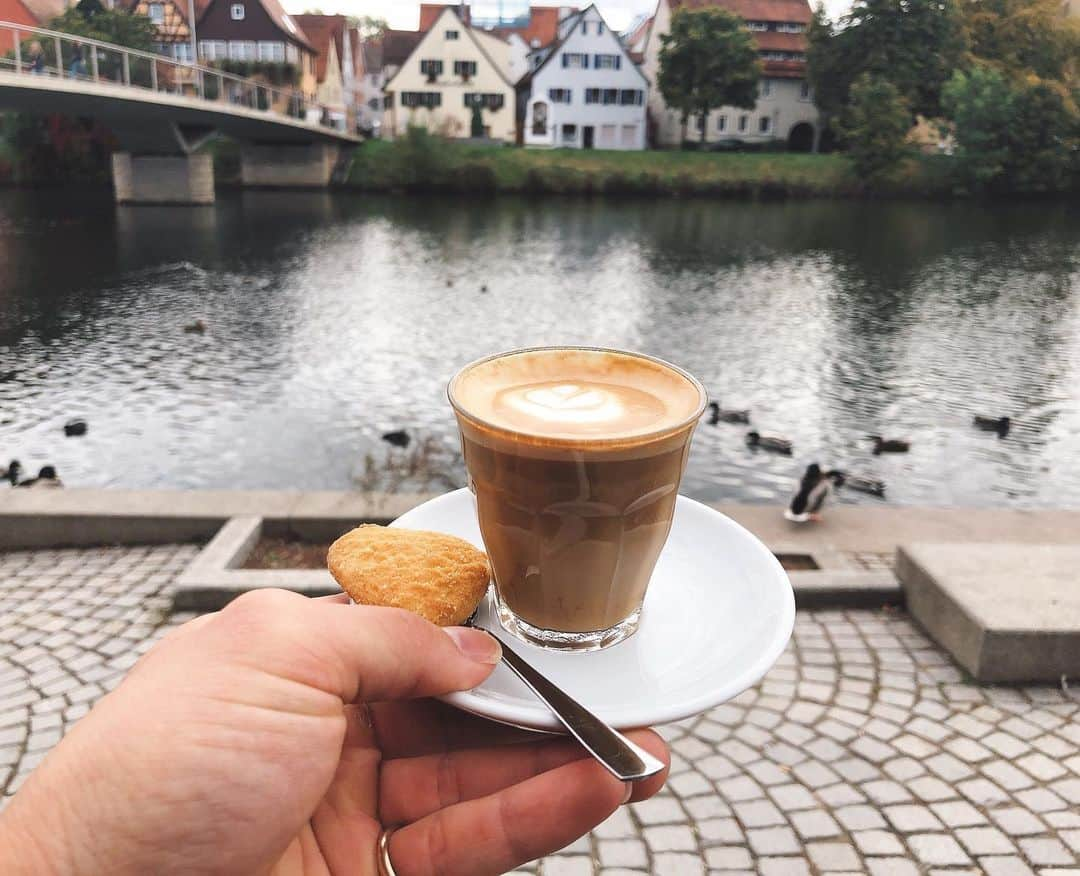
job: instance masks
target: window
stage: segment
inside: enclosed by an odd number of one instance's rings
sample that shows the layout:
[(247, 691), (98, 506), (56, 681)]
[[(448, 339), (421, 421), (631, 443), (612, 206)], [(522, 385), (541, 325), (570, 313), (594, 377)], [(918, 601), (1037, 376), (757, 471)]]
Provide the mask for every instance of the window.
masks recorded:
[(572, 101), (572, 90), (564, 88), (551, 88), (549, 91), (549, 99), (554, 103), (570, 104)]
[(622, 89), (619, 94), (619, 103), (622, 105), (643, 105), (644, 99), (644, 94), (643, 90), (637, 89)]
[(811, 97), (811, 88), (809, 82), (805, 80), (800, 82), (800, 100), (809, 100)]
[(746, 21), (747, 30), (761, 32), (768, 31), (768, 23), (764, 21)]
[(148, 4), (148, 16), (150, 21), (156, 25), (164, 24), (164, 5), (159, 2), (153, 2)]
[(585, 91), (585, 104), (596, 104), (601, 102), (601, 90), (597, 88), (587, 88)]
[(257, 49), (259, 61), (280, 63), (285, 61), (285, 46), (283, 42), (275, 41), (259, 41)]
[(767, 98), (771, 96), (772, 92), (772, 81), (769, 79), (762, 79), (759, 88), (759, 96), (762, 98)]
[(167, 53), (171, 55), (175, 60), (187, 63), (192, 62), (192, 47), (189, 41), (172, 43)]
[(588, 55), (581, 53), (564, 53), (562, 56), (562, 67), (573, 69), (587, 69), (589, 65), (588, 62)]
[(466, 78), (474, 77), (477, 73), (477, 62), (473, 61), (454, 61), (454, 74)]
[(584, 35), (588, 35), (588, 22), (586, 21), (582, 21), (582, 34)]
[(621, 67), (621, 56), (614, 54), (596, 54), (594, 57), (594, 69), (610, 69), (619, 70)]
[(638, 125), (623, 125), (621, 128), (620, 145), (624, 148), (634, 148), (637, 144), (637, 137)]
[(293, 44), (289, 42), (286, 46), (286, 61), (292, 64), (296, 64), (299, 59), (298, 48)]
[(548, 108), (547, 104), (542, 101), (538, 101), (533, 106), (533, 117), (532, 134), (535, 136), (545, 136), (547, 132)]
[(727, 124), (727, 119), (726, 115), (721, 114), (718, 118), (717, 123), (717, 131), (721, 133), (726, 131)]
[(601, 22), (597, 22), (597, 27), (596, 34), (602, 36), (604, 33), (604, 24), (601, 20)]
[(206, 60), (221, 60), (228, 57), (228, 47), (226, 41), (222, 40), (202, 40), (199, 45), (200, 54)]
[(235, 3), (231, 5), (230, 12), (232, 20), (241, 21), (245, 19), (245, 6), (241, 3)]
[(401, 106), (410, 108), (423, 107), (430, 109), (441, 106), (442, 98), (442, 94), (438, 92), (401, 92)]
[(803, 24), (794, 22), (780, 22), (776, 24), (776, 31), (786, 33), (802, 33), (805, 28)]
[(505, 104), (505, 98), (503, 94), (495, 93), (468, 93), (463, 96), (464, 100), (464, 106), (470, 108), (477, 104), (482, 108), (493, 110), (501, 109)]
[(705, 118), (700, 114), (696, 114), (694, 123), (695, 129), (699, 134), (704, 132), (705, 126)]
[(228, 56), (230, 60), (256, 60), (257, 52), (255, 41), (229, 41)]
[(746, 132), (748, 125), (748, 115), (739, 115), (738, 128), (739, 132)]
[(445, 31), (445, 39), (448, 41), (455, 41), (459, 39), (459, 31), (455, 29), (449, 29)]
[(605, 105), (616, 105), (618, 102), (618, 95), (619, 93), (617, 89), (603, 89), (602, 98), (602, 103)]
[(759, 120), (759, 133), (764, 134), (770, 133), (771, 129), (771, 117), (767, 116), (762, 116)]
[(565, 143), (572, 143), (576, 141), (577, 137), (577, 126), (574, 124), (564, 124), (562, 127), (562, 141)]
[(425, 59), (420, 60), (420, 70), (421, 74), (427, 76), (430, 81), (442, 74), (444, 66), (442, 60)]

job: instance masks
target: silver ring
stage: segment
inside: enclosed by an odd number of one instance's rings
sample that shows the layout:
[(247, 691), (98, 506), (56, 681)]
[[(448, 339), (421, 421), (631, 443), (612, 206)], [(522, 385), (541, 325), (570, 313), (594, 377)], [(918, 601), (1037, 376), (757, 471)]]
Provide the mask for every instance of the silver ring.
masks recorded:
[(394, 831), (391, 829), (383, 829), (378, 837), (377, 846), (377, 865), (379, 876), (397, 876), (392, 863), (389, 852), (389, 845), (390, 839)]

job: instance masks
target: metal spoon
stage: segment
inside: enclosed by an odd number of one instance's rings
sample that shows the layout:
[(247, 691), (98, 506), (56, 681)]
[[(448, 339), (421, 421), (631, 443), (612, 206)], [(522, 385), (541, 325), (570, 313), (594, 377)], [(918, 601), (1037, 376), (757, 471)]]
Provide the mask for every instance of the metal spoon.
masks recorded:
[[(616, 778), (625, 782), (637, 782), (660, 772), (666, 767), (663, 763), (635, 744), (576, 701), (533, 667), (518, 654), (499, 636), (495, 636), (502, 648), (502, 660), (549, 709), (579, 743)], [(466, 623), (494, 635), (491, 631), (479, 626), (474, 615)]]

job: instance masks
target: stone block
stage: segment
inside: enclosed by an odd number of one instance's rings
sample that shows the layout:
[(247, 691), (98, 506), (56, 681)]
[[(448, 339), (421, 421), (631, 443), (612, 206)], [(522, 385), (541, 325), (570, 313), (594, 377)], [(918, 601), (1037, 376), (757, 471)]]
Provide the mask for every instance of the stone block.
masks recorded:
[(117, 152), (112, 155), (112, 169), (116, 203), (126, 204), (211, 205), (215, 200), (213, 163), (211, 154), (199, 154), (173, 156), (153, 155), (138, 155), (127, 152)]
[(1080, 545), (995, 544), (917, 544), (898, 549), (897, 574), (903, 586), (909, 612), (919, 621), (931, 636), (980, 682), (1058, 681), (1064, 676), (1080, 676), (1080, 590), (1075, 586), (1080, 570)]
[(241, 181), (244, 186), (280, 188), (323, 188), (328, 185), (338, 157), (338, 147), (328, 144), (313, 144), (303, 145), (245, 144), (241, 151)]

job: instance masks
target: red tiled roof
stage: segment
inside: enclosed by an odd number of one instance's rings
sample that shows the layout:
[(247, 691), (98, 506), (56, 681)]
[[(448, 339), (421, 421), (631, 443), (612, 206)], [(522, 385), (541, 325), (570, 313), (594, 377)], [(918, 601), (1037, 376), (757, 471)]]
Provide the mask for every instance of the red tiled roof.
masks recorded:
[(395, 66), (399, 67), (404, 64), (425, 34), (419, 31), (387, 30), (382, 41), (382, 63), (383, 67)]
[(767, 32), (753, 32), (758, 49), (764, 51), (806, 52), (807, 40), (805, 34), (787, 33), (771, 31)]
[[(528, 26), (521, 28), (495, 28), (491, 32), (505, 39), (512, 34), (518, 34), (530, 47), (535, 39), (541, 47), (547, 45), (557, 38), (560, 12), (566, 7), (552, 6), (534, 6), (530, 7), (531, 14)], [(469, 7), (462, 8), (457, 4), (422, 3), (420, 7), (420, 21), (419, 30), (425, 32), (431, 28), (448, 5), (456, 7), (465, 24), (469, 25)]]
[(749, 21), (797, 22), (807, 25), (812, 21), (812, 12), (808, 0), (669, 0), (672, 11), (682, 8), (697, 9), (717, 7), (725, 9), (738, 15)]
[(316, 65), (316, 78), (319, 83), (325, 82), (330, 43), (333, 39), (338, 56), (339, 65), (343, 65), (343, 36), (348, 23), (344, 15), (302, 14), (293, 16), (293, 19), (306, 35), (317, 52)]

